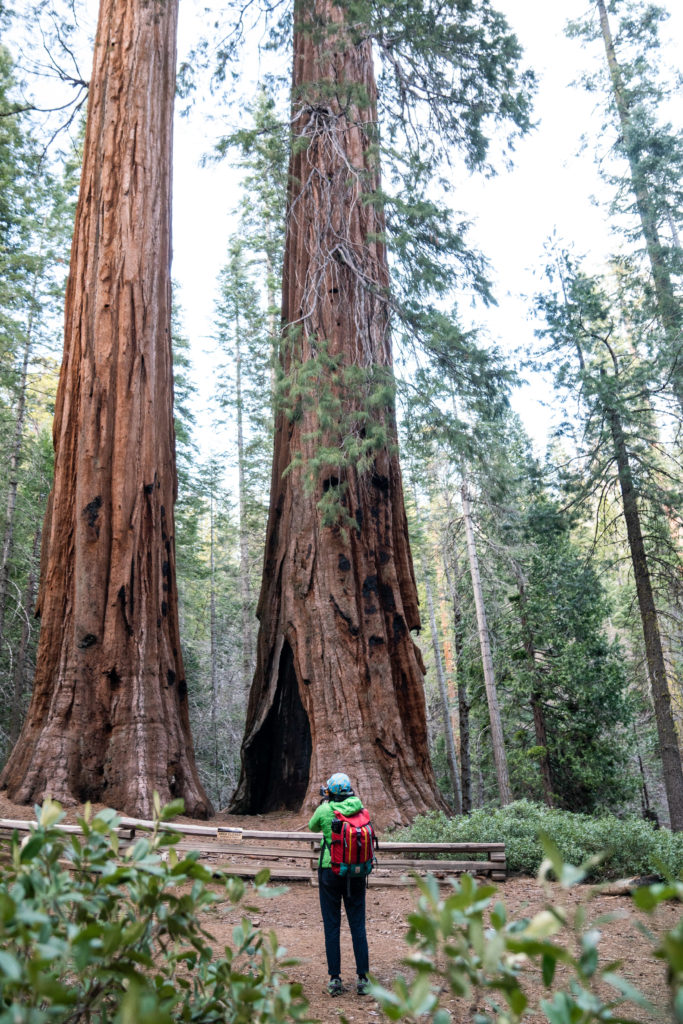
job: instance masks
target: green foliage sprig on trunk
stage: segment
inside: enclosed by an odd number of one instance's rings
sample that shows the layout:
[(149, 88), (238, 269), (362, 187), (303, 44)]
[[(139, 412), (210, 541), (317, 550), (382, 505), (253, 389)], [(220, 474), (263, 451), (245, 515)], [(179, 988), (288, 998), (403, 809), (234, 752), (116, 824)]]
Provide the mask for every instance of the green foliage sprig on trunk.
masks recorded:
[[(64, 816), (58, 804), (48, 800), (37, 811), (37, 825), (26, 840), (12, 839), (10, 859), (0, 866), (0, 1020), (5, 1024), (45, 1024), (49, 1021), (98, 1024), (164, 1024), (192, 1020), (196, 1024), (301, 1021), (308, 1020), (301, 988), (286, 981), (287, 962), (274, 934), (264, 935), (251, 924), (248, 907), (233, 931), (233, 943), (216, 956), (204, 914), (221, 901), (237, 907), (246, 896), (242, 880), (213, 874), (191, 853), (179, 860), (173, 848), (180, 836), (161, 830), (160, 825), (183, 810), (182, 800), (158, 809), (153, 830), (127, 846), (117, 838), (118, 815), (107, 809), (92, 817), (88, 805), (79, 821), (83, 834), (66, 834), (55, 827)], [(273, 892), (264, 888), (267, 872), (256, 880), (256, 893), (263, 898)]]
[[(419, 348), (422, 377), (438, 379), (446, 361), (468, 395), (492, 391), (506, 374), (495, 357), (487, 359), (457, 322), (457, 315), (443, 311), (443, 299), (466, 286), (487, 302), (492, 301), (485, 259), (467, 242), (467, 219), (452, 214), (449, 197), (456, 165), (463, 174), (476, 170), (491, 174), (501, 152), (511, 150), (514, 139), (530, 129), (534, 74), (522, 68), (522, 49), (503, 16), (486, 0), (386, 4), (372, 0), (343, 0), (327, 19), (307, 0), (292, 4), (261, 5), (265, 19), (280, 18), (271, 38), (271, 46), (279, 50), (290, 44), (292, 26), (312, 35), (324, 50), (350, 53), (371, 40), (379, 69), (377, 111), (365, 85), (320, 75), (298, 86), (292, 99), (294, 130), (289, 129), (291, 151), (298, 152), (324, 136), (332, 150), (339, 147), (338, 131), (358, 130), (363, 141), (363, 166), (348, 165), (347, 189), (357, 190), (363, 204), (376, 206), (386, 223), (385, 231), (367, 237), (367, 244), (386, 243), (391, 273), (390, 285), (367, 279), (353, 261), (345, 263), (345, 271), (357, 274), (359, 286), (385, 302), (395, 337), (411, 360)], [(267, 152), (270, 138), (272, 153), (281, 154), (282, 127), (277, 125), (272, 106), (252, 129), (241, 129), (226, 136), (217, 147), (221, 155), (238, 146), (245, 155)], [(229, 62), (237, 57), (245, 29), (245, 17), (254, 17), (259, 4), (249, 11), (235, 3), (232, 25), (221, 22), (226, 34), (215, 51), (214, 84), (228, 77)], [(323, 498), (326, 523), (335, 511), (343, 519), (343, 494), (327, 491)], [(344, 251), (354, 252), (354, 244), (346, 245), (343, 226), (335, 252), (326, 255), (330, 261)], [(359, 471), (367, 460), (369, 445), (357, 445)], [(294, 364), (292, 390), (300, 390), (304, 374)], [(323, 428), (314, 442), (331, 454)], [(318, 365), (309, 373), (317, 382), (324, 367)], [(494, 132), (498, 132), (495, 154), (491, 154)], [(284, 325), (286, 332), (296, 331), (298, 325)], [(210, 45), (202, 49), (208, 64)], [(195, 72), (204, 58), (193, 60)], [(296, 125), (307, 126), (298, 135)]]
[(483, 807), (475, 809), (469, 816), (451, 818), (441, 812), (416, 818), (411, 826), (392, 835), (392, 839), (418, 842), (474, 842), (505, 841), (508, 869), (512, 872), (533, 876), (538, 871), (544, 856), (539, 836), (545, 833), (556, 844), (564, 859), (573, 863), (581, 863), (606, 850), (604, 859), (590, 867), (591, 878), (617, 878), (637, 875), (660, 874), (676, 877), (683, 863), (683, 836), (664, 829), (659, 829), (635, 816), (619, 818), (613, 815), (592, 816), (554, 809), (525, 800), (518, 800), (504, 808)]
[[(325, 340), (318, 343), (315, 356), (304, 361), (290, 357), (288, 369), (277, 374), (276, 402), (291, 422), (299, 420), (306, 411), (316, 411), (317, 429), (303, 436), (303, 441), (312, 448), (312, 455), (302, 451), (295, 454), (286, 472), (304, 466), (304, 480), (310, 494), (315, 490), (324, 475), (323, 492), (318, 502), (324, 527), (338, 525), (345, 531), (359, 528), (346, 506), (346, 474), (353, 467), (359, 474), (370, 471), (378, 453), (385, 449), (395, 450), (396, 440), (390, 433), (384, 414), (394, 411), (395, 381), (390, 367), (377, 364), (366, 366), (345, 363), (341, 354), (332, 354)], [(286, 335), (286, 345), (296, 336), (296, 328), (290, 328)]]

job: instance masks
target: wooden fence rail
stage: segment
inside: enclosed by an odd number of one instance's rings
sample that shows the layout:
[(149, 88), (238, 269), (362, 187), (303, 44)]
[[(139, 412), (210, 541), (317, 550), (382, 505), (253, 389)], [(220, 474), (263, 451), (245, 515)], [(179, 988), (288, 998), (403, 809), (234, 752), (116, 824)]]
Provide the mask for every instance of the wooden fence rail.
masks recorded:
[[(251, 878), (267, 867), (273, 880), (307, 880), (317, 886), (317, 868), (322, 834), (309, 832), (254, 830), (223, 826), (198, 826), (179, 823), (161, 823), (161, 829), (181, 835), (174, 848), (183, 852), (198, 851), (206, 867)], [(431, 873), (441, 880), (463, 872), (486, 875), (498, 882), (506, 879), (506, 856), (504, 843), (417, 843), (388, 841), (379, 843), (376, 866), (369, 878), (370, 885), (406, 885), (410, 875)], [(120, 817), (118, 831), (121, 839), (133, 840), (137, 832), (146, 832), (154, 827), (153, 821)], [(36, 826), (36, 822), (0, 819), (0, 839), (10, 837), (13, 832), (29, 832)], [(60, 824), (53, 826), (66, 833), (81, 833), (80, 826)]]

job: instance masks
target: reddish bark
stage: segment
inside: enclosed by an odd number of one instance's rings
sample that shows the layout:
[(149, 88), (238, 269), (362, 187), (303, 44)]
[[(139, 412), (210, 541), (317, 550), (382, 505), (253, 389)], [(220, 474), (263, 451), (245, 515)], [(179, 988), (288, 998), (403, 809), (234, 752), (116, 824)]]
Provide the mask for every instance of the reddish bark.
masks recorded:
[(182, 795), (189, 813), (200, 817), (212, 812), (196, 773), (189, 726), (186, 686), (178, 634), (173, 511), (176, 489), (170, 327), (170, 181), (177, 10), (176, 0), (102, 0), (95, 46), (82, 174), (65, 307), (65, 346), (54, 420), (55, 478), (45, 521), (39, 606), (42, 624), (33, 697), (23, 730), (0, 779), (12, 800), (26, 803), (50, 795), (68, 804), (90, 798), (144, 817), (150, 815), (155, 788), (163, 800)]
[[(258, 610), (260, 621), (256, 671), (249, 702), (242, 752), (242, 772), (232, 809), (252, 813), (283, 805), (310, 810), (317, 801), (318, 787), (333, 771), (346, 771), (380, 825), (404, 821), (441, 804), (429, 758), (421, 655), (409, 633), (420, 625), (392, 410), (377, 414), (387, 427), (390, 443), (376, 451), (372, 467), (363, 473), (348, 465), (320, 472), (313, 493), (307, 493), (306, 473), (318, 445), (340, 443), (331, 431), (322, 431), (317, 410), (305, 403), (297, 419), (278, 412), (263, 581)], [(325, 340), (328, 353), (346, 365), (391, 367), (387, 302), (388, 275), (381, 208), (361, 197), (379, 187), (378, 168), (367, 126), (376, 123), (376, 94), (370, 41), (350, 41), (343, 28), (343, 9), (332, 0), (317, 0), (308, 14), (314, 30), (295, 25), (293, 86), (295, 142), (290, 164), (290, 188), (283, 288), (283, 320), (293, 326), (283, 350), (284, 368), (312, 359)], [(317, 501), (338, 482), (346, 486), (345, 510), (356, 526), (347, 531), (323, 525)], [(362, 399), (345, 394), (344, 401), (362, 406)]]

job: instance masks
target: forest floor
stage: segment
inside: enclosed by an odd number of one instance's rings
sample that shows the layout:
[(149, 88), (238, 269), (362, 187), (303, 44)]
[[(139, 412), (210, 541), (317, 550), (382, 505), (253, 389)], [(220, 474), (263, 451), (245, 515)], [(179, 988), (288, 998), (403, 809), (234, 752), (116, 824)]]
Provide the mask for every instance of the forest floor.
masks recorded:
[[(351, 1024), (368, 1024), (385, 1020), (373, 998), (356, 996), (352, 948), (347, 925), (342, 923), (342, 974), (345, 992), (332, 1000), (326, 993), (327, 975), (317, 889), (306, 882), (289, 882), (286, 892), (273, 898), (248, 901), (259, 906), (251, 921), (265, 931), (274, 930), (288, 954), (299, 962), (290, 971), (290, 980), (300, 982), (310, 1003), (310, 1016), (325, 1024), (339, 1024), (341, 1014)], [(608, 894), (597, 887), (583, 885), (566, 892), (554, 885), (553, 900), (571, 912), (581, 903), (589, 901), (588, 919), (609, 914), (611, 919), (601, 922), (600, 961), (623, 961), (621, 973), (657, 1007), (657, 1014), (629, 1004), (624, 1015), (647, 1024), (672, 1021), (664, 966), (650, 955), (653, 946), (640, 929), (646, 927), (657, 936), (674, 927), (681, 915), (680, 904), (669, 903), (660, 907), (654, 918), (635, 910), (629, 896)], [(395, 977), (406, 972), (401, 963), (405, 955), (406, 915), (414, 908), (417, 896), (414, 887), (371, 886), (367, 895), (367, 921), (371, 974), (381, 984), (390, 988)], [(497, 886), (510, 920), (531, 916), (547, 905), (546, 893), (534, 878), (514, 877)], [(293, 830), (306, 825), (303, 816), (289, 813), (241, 817), (220, 813), (210, 822), (266, 830)], [(208, 915), (207, 927), (214, 938), (217, 952), (231, 942), (232, 928), (239, 922), (241, 908), (219, 902)], [(486, 1008), (482, 995), (457, 1000), (444, 993), (441, 1004), (452, 1011), (455, 1024), (471, 1020), (477, 1010)], [(532, 1006), (547, 995), (538, 974), (530, 971), (524, 986)], [(0, 794), (0, 817), (23, 819), (32, 817), (31, 809), (12, 804)], [(528, 1024), (546, 1022), (545, 1014), (527, 1013)], [(68, 809), (66, 821), (75, 821), (79, 808)], [(555, 984), (563, 978), (560, 968)]]

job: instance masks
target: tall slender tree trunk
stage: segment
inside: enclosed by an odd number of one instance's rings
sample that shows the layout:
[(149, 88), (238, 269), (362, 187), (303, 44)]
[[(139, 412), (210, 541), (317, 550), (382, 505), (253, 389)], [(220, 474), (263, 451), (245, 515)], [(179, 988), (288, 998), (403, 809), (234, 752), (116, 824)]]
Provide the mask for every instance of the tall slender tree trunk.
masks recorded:
[(519, 565), (513, 564), (519, 599), (519, 619), (522, 635), (522, 642), (529, 665), (531, 680), (530, 705), (532, 710), (536, 745), (543, 750), (540, 760), (541, 774), (544, 798), (548, 807), (554, 807), (552, 770), (548, 751), (545, 712), (543, 701), (543, 687), (537, 660), (537, 652), (533, 635), (528, 618), (526, 603), (526, 584)]
[(24, 698), (26, 682), (26, 665), (30, 635), (30, 616), (32, 612), (35, 598), (37, 571), (42, 531), (39, 525), (34, 533), (34, 539), (31, 565), (27, 578), (24, 596), (24, 617), (19, 645), (16, 656), (13, 680), (13, 700), (10, 721), (9, 739), (12, 746), (18, 738), (22, 719), (22, 706)]
[(432, 588), (423, 552), (420, 553), (421, 569), (425, 588), (430, 625), (430, 630), (444, 723), (444, 732), (447, 762), (452, 793), (452, 806), (456, 814), (462, 814), (462, 799), (460, 779), (450, 714), (448, 696), (441, 652), (441, 647), (437, 627)]
[(461, 496), (470, 570), (474, 595), (482, 662), (489, 712), (492, 746), (500, 801), (502, 806), (509, 804), (512, 800), (502, 726), (492, 658), (489, 633), (487, 621), (471, 512), (471, 506), (467, 481), (463, 480), (461, 491)]
[(671, 828), (675, 831), (683, 831), (683, 771), (674, 722), (658, 617), (641, 524), (637, 498), (627, 447), (618, 410), (608, 407), (606, 411), (612, 437), (619, 478), (626, 527), (644, 639), (649, 677), (655, 712), (660, 755), (662, 762), (664, 783), (668, 804)]
[(648, 168), (644, 166), (638, 151), (640, 143), (633, 126), (628, 94), (615, 49), (607, 11), (604, 0), (596, 0), (601, 30), (617, 113), (621, 129), (625, 153), (628, 161), (632, 186), (651, 270), (658, 316), (671, 347), (675, 362), (672, 380), (676, 389), (677, 402), (683, 407), (683, 371), (681, 367), (681, 343), (680, 332), (683, 325), (683, 310), (676, 294), (659, 235), (657, 213), (647, 178)]
[(68, 804), (91, 798), (145, 817), (152, 812), (155, 789), (163, 800), (183, 796), (189, 815), (204, 816), (212, 811), (196, 772), (189, 724), (187, 692), (178, 632), (173, 509), (177, 485), (172, 407), (170, 245), (171, 148), (176, 49), (177, 0), (102, 0), (95, 44), (81, 182), (65, 307), (65, 345), (54, 419), (55, 476), (44, 527), (41, 582), (38, 603), (42, 622), (33, 695), (25, 725), (0, 779), (11, 799), (26, 803), (50, 795)]
[(216, 593), (215, 554), (215, 532), (214, 491), (215, 475), (212, 472), (210, 502), (210, 648), (211, 698), (211, 741), (213, 746), (214, 790), (218, 792), (218, 698), (218, 659)]
[[(398, 459), (393, 409), (375, 414), (388, 433), (388, 443), (374, 452), (372, 467), (360, 473), (351, 463), (320, 469), (311, 492), (307, 475), (317, 450), (340, 442), (332, 427), (323, 429), (315, 404), (303, 402), (290, 418), (277, 411), (270, 510), (258, 617), (257, 666), (247, 712), (240, 781), (231, 808), (250, 813), (284, 805), (309, 810), (317, 803), (319, 785), (332, 771), (346, 770), (381, 826), (409, 820), (416, 814), (442, 805), (429, 757), (422, 658), (409, 632), (420, 625)], [(375, 140), (376, 98), (371, 43), (355, 30), (352, 40), (344, 24), (344, 7), (330, 0), (295, 7), (293, 82), (293, 133), (283, 287), (283, 321), (286, 325), (282, 356), (285, 373), (316, 358), (322, 349), (342, 366), (367, 369), (391, 366), (387, 302), (388, 273), (381, 208), (363, 197), (379, 188)], [(344, 509), (354, 528), (325, 524), (318, 503), (324, 493), (343, 487)], [(348, 416), (358, 407), (357, 441), (364, 439), (363, 401), (339, 388)]]
[(8, 487), (4, 534), (0, 559), (0, 650), (3, 645), (4, 631), (11, 559), (14, 540), (14, 525), (18, 484), (18, 474), (23, 448), (23, 441), (26, 412), (26, 397), (28, 369), (33, 342), (33, 330), (34, 320), (33, 303), (35, 299), (37, 287), (37, 275), (33, 283), (32, 295), (23, 348), (14, 426), (14, 434), (10, 458)]
[(452, 605), (456, 676), (458, 700), (458, 710), (462, 796), (462, 812), (468, 814), (472, 809), (472, 783), (470, 741), (470, 706), (464, 674), (464, 635), (462, 610), (458, 586), (460, 576), (457, 553), (454, 548), (452, 554), (455, 576), (453, 580), (447, 557), (444, 557), (444, 567)]
[(237, 429), (239, 516), (240, 578), (240, 592), (242, 635), (242, 684), (246, 700), (248, 696), (250, 682), (253, 671), (253, 635), (251, 601), (250, 566), (250, 558), (245, 475), (245, 456), (243, 416), (241, 332), (239, 315), (237, 315), (235, 326), (235, 374)]

